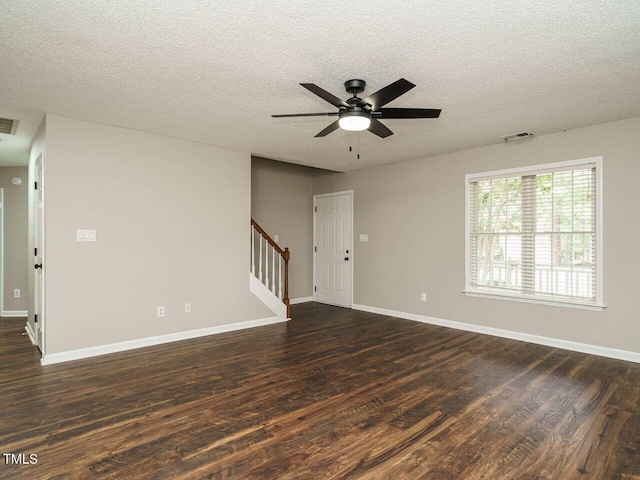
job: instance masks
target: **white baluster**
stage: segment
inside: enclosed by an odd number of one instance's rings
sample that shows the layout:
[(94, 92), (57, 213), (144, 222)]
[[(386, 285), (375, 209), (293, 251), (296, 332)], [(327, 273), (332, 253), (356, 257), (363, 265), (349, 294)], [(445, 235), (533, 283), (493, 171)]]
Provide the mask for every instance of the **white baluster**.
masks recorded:
[(282, 258), (279, 254), (278, 258), (279, 272), (278, 276), (279, 280), (278, 296), (281, 301), (282, 301), (283, 297), (282, 284)]
[(251, 225), (251, 271), (254, 276), (255, 276), (255, 229), (253, 225)]
[(276, 277), (275, 272), (275, 247), (272, 246), (272, 268), (273, 266), (272, 275), (272, 292), (275, 296)]
[(269, 283), (269, 259), (268, 250), (269, 242), (268, 242), (265, 237), (265, 281), (264, 283), (267, 287), (268, 289)]
[(262, 236), (260, 233), (259, 240), (259, 274), (258, 279), (262, 282), (263, 275), (262, 270)]

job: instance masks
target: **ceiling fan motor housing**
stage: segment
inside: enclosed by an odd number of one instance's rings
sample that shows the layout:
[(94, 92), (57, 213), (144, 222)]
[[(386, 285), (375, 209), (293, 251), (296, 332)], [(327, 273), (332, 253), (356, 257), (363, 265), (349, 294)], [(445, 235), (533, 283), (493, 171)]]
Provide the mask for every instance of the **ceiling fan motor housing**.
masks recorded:
[(357, 106), (351, 106), (349, 110), (341, 109), (339, 113), (339, 118), (351, 117), (355, 116), (356, 117), (360, 117), (371, 118), (371, 111)]

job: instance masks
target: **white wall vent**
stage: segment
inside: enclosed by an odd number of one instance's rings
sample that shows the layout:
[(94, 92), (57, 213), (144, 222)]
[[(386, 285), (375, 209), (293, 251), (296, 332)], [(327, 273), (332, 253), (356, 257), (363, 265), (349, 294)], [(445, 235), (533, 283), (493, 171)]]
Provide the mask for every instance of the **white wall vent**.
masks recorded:
[(506, 142), (510, 142), (509, 141), (521, 139), (531, 137), (533, 136), (533, 134), (528, 132), (524, 132), (520, 133), (512, 134), (500, 137)]
[(0, 117), (0, 133), (5, 134), (15, 135), (18, 119), (6, 118)]

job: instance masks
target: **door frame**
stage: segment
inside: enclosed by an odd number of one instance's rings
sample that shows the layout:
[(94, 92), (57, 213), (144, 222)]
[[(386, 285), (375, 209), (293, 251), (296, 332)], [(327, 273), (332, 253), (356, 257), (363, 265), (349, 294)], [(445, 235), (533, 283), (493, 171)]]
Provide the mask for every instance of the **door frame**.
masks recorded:
[(316, 274), (317, 270), (316, 266), (317, 260), (316, 250), (317, 220), (317, 199), (322, 198), (343, 195), (350, 195), (351, 236), (349, 240), (349, 246), (351, 266), (351, 284), (349, 306), (344, 308), (353, 308), (355, 265), (355, 255), (353, 247), (355, 231), (354, 228), (354, 190), (347, 190), (345, 191), (333, 192), (329, 193), (313, 195), (313, 244), (312, 248), (313, 260), (313, 282), (312, 282), (314, 289), (312, 293), (313, 301), (316, 302)]
[[(43, 149), (36, 159), (34, 163), (33, 173), (34, 177), (29, 188), (34, 188), (33, 193), (34, 204), (33, 217), (33, 234), (34, 248), (38, 245), (37, 237), (40, 236), (41, 243), (39, 252), (39, 255), (32, 257), (34, 266), (38, 256), (39, 257), (43, 259), (42, 263), (44, 267), (45, 249), (45, 197), (44, 193), (45, 161), (45, 151)], [(34, 337), (35, 343), (44, 359), (45, 353), (46, 318), (45, 307), (45, 292), (46, 286), (45, 275), (45, 270), (43, 267), (39, 273), (34, 268), (33, 285), (33, 298), (34, 318), (38, 311), (39, 294), (40, 296), (40, 310), (41, 318), (38, 319), (38, 325), (34, 324)], [(38, 196), (42, 195), (42, 210), (39, 222), (38, 213)], [(39, 181), (37, 191), (35, 188), (35, 181)], [(38, 169), (40, 169), (40, 179), (38, 180)], [(40, 286), (38, 277), (40, 274)]]
[(4, 272), (5, 268), (4, 261), (4, 195), (4, 189), (0, 187), (0, 316), (4, 316)]

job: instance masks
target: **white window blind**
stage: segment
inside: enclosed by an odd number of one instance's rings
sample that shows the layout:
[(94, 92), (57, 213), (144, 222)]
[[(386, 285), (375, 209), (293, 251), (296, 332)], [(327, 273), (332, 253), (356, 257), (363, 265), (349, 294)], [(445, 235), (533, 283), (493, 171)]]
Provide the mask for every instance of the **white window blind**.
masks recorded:
[(599, 158), (579, 161), (471, 175), (467, 175), (467, 292), (481, 293), (591, 305), (602, 304), (599, 207)]

